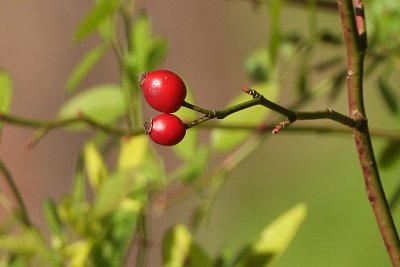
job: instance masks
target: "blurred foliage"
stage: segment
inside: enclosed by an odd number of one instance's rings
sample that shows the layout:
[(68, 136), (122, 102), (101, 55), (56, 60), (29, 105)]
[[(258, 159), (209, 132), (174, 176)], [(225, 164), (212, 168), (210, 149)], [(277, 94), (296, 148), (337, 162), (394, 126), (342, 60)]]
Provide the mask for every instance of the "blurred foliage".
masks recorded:
[[(268, 138), (250, 130), (223, 129), (223, 126), (260, 126), (275, 123), (269, 111), (256, 107), (236, 114), (222, 121), (217, 128), (211, 130), (210, 142), (201, 142), (197, 130), (189, 130), (184, 142), (171, 149), (181, 161), (181, 165), (166, 173), (164, 161), (144, 135), (124, 137), (91, 133), (77, 160), (71, 193), (58, 201), (49, 198), (44, 200), (43, 211), (49, 233), (48, 237), (32, 225), (25, 225), (21, 219), (20, 210), (10, 210), (9, 216), (0, 221), (0, 266), (124, 266), (129, 255), (136, 251), (137, 266), (144, 264), (149, 242), (144, 219), (155, 206), (161, 211), (191, 196), (198, 200), (191, 227), (181, 224), (175, 225), (165, 233), (162, 246), (163, 266), (173, 267), (186, 266), (251, 267), (268, 266), (286, 250), (306, 216), (306, 206), (300, 204), (286, 212), (264, 229), (256, 239), (227, 254), (219, 251), (211, 253), (196, 240), (195, 231), (209, 215), (215, 198), (234, 168), (261, 145)], [(160, 67), (168, 49), (166, 38), (152, 34), (151, 14), (135, 11), (135, 0), (98, 0), (76, 29), (73, 39), (78, 43), (96, 32), (100, 37), (99, 43), (88, 51), (72, 72), (65, 86), (69, 98), (59, 111), (59, 118), (72, 118), (84, 115), (100, 123), (140, 130), (142, 106), (137, 76), (145, 71)], [(309, 31), (287, 31), (281, 17), (286, 5), (296, 1), (249, 1), (258, 6), (264, 4), (268, 7), (268, 41), (249, 55), (245, 62), (245, 71), (253, 82), (253, 87), (273, 102), (290, 93), (291, 102), (284, 104), (299, 108), (323, 96), (333, 101), (344, 87), (346, 73), (343, 55), (334, 53), (325, 58), (315, 57), (317, 49), (343, 50), (341, 29), (319, 29), (317, 22), (317, 12), (323, 8), (331, 10), (332, 2), (310, 1), (298, 1), (295, 7), (307, 9)], [(376, 89), (382, 97), (382, 102), (392, 117), (400, 118), (398, 93), (390, 80), (397, 74), (400, 48), (400, 2), (386, 1), (365, 1), (368, 24), (369, 47), (366, 72), (368, 77), (376, 80)], [(80, 88), (83, 80), (107, 52), (113, 52), (121, 69), (121, 84), (100, 84), (90, 88)], [(0, 115), (9, 111), (12, 93), (12, 79), (6, 71), (0, 70)], [(380, 156), (381, 167), (390, 167), (397, 163), (400, 156), (399, 142), (388, 138)], [(197, 118), (195, 111), (181, 109), (177, 114), (187, 122)], [(282, 86), (282, 77), (295, 65), (290, 81), (293, 87)], [(117, 163), (109, 164), (109, 145), (117, 152)], [(249, 95), (241, 94), (230, 101), (229, 106), (249, 99)], [(211, 167), (210, 160), (216, 157), (223, 157), (221, 163)], [(69, 129), (87, 132), (87, 127), (80, 125)], [(119, 27), (124, 27), (125, 37), (117, 34)], [(190, 88), (187, 101), (194, 102)], [(397, 193), (393, 203), (400, 197)]]

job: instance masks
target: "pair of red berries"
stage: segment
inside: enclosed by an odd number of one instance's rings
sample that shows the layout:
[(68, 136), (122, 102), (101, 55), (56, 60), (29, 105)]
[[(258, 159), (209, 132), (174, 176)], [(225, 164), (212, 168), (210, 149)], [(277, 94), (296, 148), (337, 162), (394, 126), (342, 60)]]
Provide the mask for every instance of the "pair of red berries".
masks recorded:
[(178, 144), (184, 137), (186, 133), (186, 126), (178, 116), (171, 114), (179, 110), (183, 103), (187, 93), (186, 87), (182, 79), (176, 74), (167, 70), (154, 70), (156, 71), (147, 72), (140, 77), (140, 84), (142, 88), (144, 97), (150, 106), (156, 110), (163, 113), (145, 123), (145, 131), (155, 143), (166, 146), (172, 146)]

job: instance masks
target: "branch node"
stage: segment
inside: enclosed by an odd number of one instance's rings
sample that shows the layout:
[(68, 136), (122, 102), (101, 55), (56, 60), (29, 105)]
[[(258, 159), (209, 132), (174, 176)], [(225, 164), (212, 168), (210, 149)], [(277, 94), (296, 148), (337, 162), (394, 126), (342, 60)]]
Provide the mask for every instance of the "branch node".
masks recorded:
[(247, 86), (243, 86), (245, 87), (242, 87), (242, 91), (248, 94), (254, 98), (257, 98), (261, 97), (261, 94), (255, 90)]
[(288, 119), (284, 121), (279, 123), (279, 125), (275, 126), (272, 131), (273, 136), (274, 135), (278, 133), (284, 128), (290, 125), (291, 123), (292, 122)]

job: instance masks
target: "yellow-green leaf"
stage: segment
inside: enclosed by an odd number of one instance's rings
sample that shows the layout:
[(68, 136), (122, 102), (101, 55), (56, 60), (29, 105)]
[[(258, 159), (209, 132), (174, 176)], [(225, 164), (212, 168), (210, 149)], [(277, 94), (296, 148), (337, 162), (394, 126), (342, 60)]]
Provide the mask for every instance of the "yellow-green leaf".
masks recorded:
[(270, 266), (272, 262), (278, 258), (287, 248), (297, 232), (299, 227), (305, 218), (306, 216), (306, 206), (303, 204), (299, 204), (294, 207), (280, 216), (271, 224), (263, 230), (259, 238), (249, 246), (245, 248), (236, 261), (233, 267), (265, 267)]
[(190, 233), (184, 225), (176, 225), (165, 234), (163, 242), (162, 247), (164, 267), (182, 267), (187, 266), (186, 263), (191, 261), (192, 265), (189, 266), (210, 267), (212, 266), (211, 260), (204, 250), (194, 241)]
[(10, 75), (5, 71), (0, 69), (0, 112), (8, 112), (10, 107), (12, 94), (12, 80)]
[[(100, 123), (108, 124), (113, 122), (125, 114), (127, 105), (126, 99), (124, 94), (120, 87), (116, 85), (106, 84), (104, 85), (99, 85), (86, 90), (67, 101), (61, 108), (58, 114), (60, 118), (70, 118), (78, 116), (82, 114)], [(84, 124), (76, 124), (68, 129), (80, 129), (84, 128)]]
[(121, 142), (121, 148), (119, 156), (118, 165), (118, 170), (127, 170), (136, 168), (140, 166), (144, 161), (147, 149), (148, 141), (148, 137), (144, 135), (138, 135), (140, 136), (135, 136)]
[(84, 156), (86, 169), (89, 181), (92, 187), (92, 188), (97, 189), (108, 177), (108, 171), (106, 166), (100, 154), (94, 144), (89, 142), (85, 145), (84, 150)]

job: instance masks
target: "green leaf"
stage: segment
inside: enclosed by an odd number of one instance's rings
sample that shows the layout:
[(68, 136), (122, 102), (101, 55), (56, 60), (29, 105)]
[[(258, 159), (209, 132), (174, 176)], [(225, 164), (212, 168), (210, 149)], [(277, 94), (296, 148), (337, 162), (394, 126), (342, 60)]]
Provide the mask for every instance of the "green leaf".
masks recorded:
[(49, 198), (46, 198), (43, 203), (44, 217), (48, 226), (48, 227), (52, 234), (58, 237), (58, 238), (62, 238), (63, 234), (63, 228), (57, 209), (55, 202)]
[(166, 39), (161, 37), (154, 37), (151, 44), (149, 48), (147, 64), (148, 65), (148, 69), (151, 70), (156, 69), (164, 59), (166, 56), (168, 49), (168, 43)]
[(120, 2), (119, 0), (107, 0), (103, 1), (100, 1), (88, 14), (83, 20), (80, 24), (75, 32), (74, 37), (74, 41), (78, 42), (84, 39), (88, 34), (92, 32), (115, 11), (119, 8)]
[(151, 30), (151, 22), (146, 12), (142, 12), (136, 19), (133, 24), (131, 30), (129, 39), (132, 49), (128, 54), (126, 54), (124, 59), (131, 72), (136, 73), (142, 73), (148, 70), (156, 69), (160, 64), (160, 63), (165, 57), (168, 48), (168, 44), (165, 38), (157, 36), (153, 37)]
[(390, 85), (385, 79), (385, 78), (381, 76), (378, 81), (380, 92), (384, 100), (387, 107), (392, 114), (399, 114), (399, 104), (393, 89)]
[(271, 70), (271, 63), (269, 55), (268, 50), (264, 48), (262, 48), (255, 51), (249, 56), (248, 57), (245, 62), (245, 68), (247, 73), (250, 77), (252, 79), (256, 82), (264, 82), (268, 80)]
[(10, 107), (12, 95), (12, 79), (10, 75), (5, 71), (0, 69), (0, 113), (3, 112), (8, 112)]
[(73, 183), (72, 196), (73, 200), (77, 202), (83, 202), (85, 199), (86, 192), (85, 179), (85, 168), (84, 151), (80, 151), (78, 159), (75, 168), (74, 179)]
[(271, 263), (286, 250), (304, 219), (306, 216), (306, 206), (303, 204), (299, 204), (294, 207), (280, 216), (271, 224), (263, 230), (259, 238), (249, 246), (244, 249), (235, 262), (234, 267), (263, 267), (270, 266)]
[(147, 60), (149, 51), (151, 44), (151, 30), (150, 21), (148, 17), (147, 13), (142, 12), (136, 19), (132, 28), (131, 38), (131, 42), (133, 47), (133, 59), (135, 60), (137, 68), (137, 73), (143, 72), (147, 70)]
[(109, 175), (108, 172), (107, 168), (100, 154), (94, 144), (90, 142), (89, 142), (85, 145), (84, 150), (84, 155), (86, 170), (90, 184), (91, 184), (92, 188), (97, 189), (103, 183), (107, 180)]
[(113, 175), (102, 184), (101, 185), (97, 192), (96, 200), (94, 204), (93, 211), (94, 215), (98, 217), (103, 217), (119, 208), (121, 205), (125, 205), (131, 209), (136, 212), (142, 208), (142, 202), (131, 199), (127, 199), (128, 194), (134, 190), (142, 190), (139, 188), (143, 187), (143, 179), (139, 173), (131, 173), (128, 175), (125, 173), (117, 173)]
[(381, 153), (379, 161), (379, 166), (384, 168), (388, 168), (394, 165), (400, 158), (400, 142), (396, 141), (389, 141)]
[[(176, 145), (172, 148), (179, 157), (184, 160), (192, 160), (197, 157), (196, 152), (198, 149), (198, 133), (197, 129), (191, 128), (186, 131), (185, 137), (180, 143)], [(185, 122), (189, 122), (195, 119), (197, 115), (195, 111), (185, 108), (180, 108), (175, 114)], [(185, 101), (192, 103), (195, 103), (191, 88), (187, 85), (187, 95)]]
[[(72, 98), (62, 106), (59, 112), (59, 118), (70, 118), (78, 116), (79, 114), (83, 114), (88, 117), (100, 123), (108, 124), (113, 122), (125, 114), (127, 105), (124, 93), (118, 85), (99, 85), (83, 92)], [(67, 129), (73, 129), (78, 130), (84, 128), (84, 124), (77, 124)]]
[(187, 161), (183, 166), (183, 167), (178, 170), (179, 176), (181, 181), (185, 183), (189, 183), (200, 177), (204, 172), (205, 168), (206, 170), (206, 165), (208, 162), (210, 150), (206, 147), (200, 147), (197, 151), (195, 157), (191, 160)]
[(130, 207), (128, 200), (124, 200), (124, 203), (116, 211), (112, 213), (110, 218), (103, 220), (104, 227), (103, 238), (94, 245), (91, 255), (93, 260), (93, 266), (124, 266), (123, 262), (130, 250), (136, 228), (137, 223), (138, 211)]
[(211, 267), (212, 265), (211, 260), (204, 250), (194, 241), (190, 233), (184, 225), (176, 225), (168, 231), (164, 237), (162, 246), (163, 260), (163, 267), (182, 267), (186, 266), (201, 267)]
[(108, 45), (102, 44), (91, 49), (83, 58), (75, 69), (74, 69), (69, 78), (66, 85), (66, 92), (68, 93), (72, 93), (92, 69), (97, 62), (103, 57), (108, 48)]
[[(228, 151), (234, 148), (244, 141), (253, 132), (248, 130), (236, 130), (234, 131), (230, 130), (218, 129), (211, 132), (212, 147), (219, 151)], [(256, 126), (262, 122), (271, 111), (261, 106), (256, 106), (236, 113), (228, 117), (221, 121), (221, 125), (228, 124), (233, 125)], [(252, 87), (268, 99), (274, 101), (277, 97), (278, 89), (277, 85), (272, 82), (268, 82), (255, 85)], [(252, 98), (246, 94), (241, 94), (232, 101), (229, 106), (247, 101)]]

